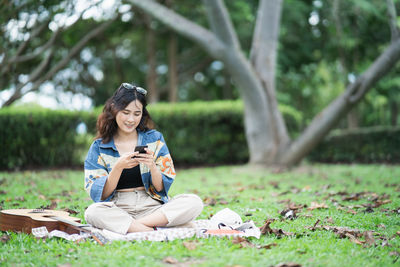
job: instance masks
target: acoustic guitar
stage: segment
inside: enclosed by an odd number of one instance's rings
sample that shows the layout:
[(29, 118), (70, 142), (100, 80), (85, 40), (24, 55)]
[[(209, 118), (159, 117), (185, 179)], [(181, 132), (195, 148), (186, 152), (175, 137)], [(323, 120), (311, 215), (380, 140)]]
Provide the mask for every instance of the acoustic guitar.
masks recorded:
[(95, 233), (91, 230), (94, 229), (89, 225), (80, 224), (80, 219), (75, 217), (71, 217), (68, 212), (64, 211), (43, 209), (9, 209), (9, 210), (0, 210), (0, 231), (7, 231), (24, 232), (30, 234), (34, 228), (45, 226), (49, 232), (55, 230), (59, 230), (71, 234), (78, 234), (82, 231), (90, 233), (95, 241), (102, 245), (109, 241), (99, 233)]

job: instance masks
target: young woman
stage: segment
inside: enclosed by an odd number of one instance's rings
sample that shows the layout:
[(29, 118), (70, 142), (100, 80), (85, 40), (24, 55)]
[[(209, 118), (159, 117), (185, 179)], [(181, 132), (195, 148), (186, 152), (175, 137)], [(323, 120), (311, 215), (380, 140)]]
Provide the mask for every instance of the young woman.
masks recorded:
[[(152, 120), (146, 108), (146, 90), (124, 82), (106, 103), (97, 123), (98, 136), (91, 146), (84, 164), (85, 172), (85, 189), (95, 203), (91, 204), (85, 212), (85, 218), (87, 222), (96, 227), (124, 234), (128, 232), (149, 231), (155, 230), (157, 226), (174, 226), (186, 224), (194, 219), (202, 212), (203, 204), (200, 198), (193, 194), (186, 194), (178, 195), (169, 200), (168, 191), (175, 177), (175, 172), (171, 156), (161, 133), (151, 128)], [(144, 153), (134, 152), (135, 147), (141, 145), (147, 145)]]

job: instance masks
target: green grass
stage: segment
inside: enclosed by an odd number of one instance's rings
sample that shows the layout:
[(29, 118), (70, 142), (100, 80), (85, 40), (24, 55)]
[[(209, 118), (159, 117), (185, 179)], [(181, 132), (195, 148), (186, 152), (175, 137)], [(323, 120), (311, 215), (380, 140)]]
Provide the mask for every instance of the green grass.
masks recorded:
[[(217, 205), (206, 205), (199, 219), (208, 218), (223, 208), (228, 207), (241, 215), (243, 220), (252, 220), (261, 227), (266, 219), (273, 218), (278, 219), (271, 224), (271, 228), (296, 233), (297, 237), (278, 237), (274, 235), (264, 235), (259, 239), (249, 238), (255, 245), (278, 244), (270, 249), (260, 249), (253, 247), (242, 247), (228, 238), (188, 239), (196, 244), (195, 250), (188, 250), (183, 244), (184, 240), (177, 240), (170, 242), (116, 242), (102, 247), (92, 241), (83, 242), (78, 244), (61, 239), (36, 240), (32, 235), (0, 232), (0, 236), (10, 235), (10, 240), (0, 243), (0, 266), (55, 266), (65, 264), (76, 266), (191, 266), (272, 266), (284, 262), (294, 262), (307, 266), (400, 266), (400, 237), (396, 232), (400, 231), (400, 214), (393, 211), (400, 209), (400, 166), (370, 165), (314, 165), (299, 167), (287, 172), (275, 173), (258, 167), (242, 166), (232, 166), (178, 170), (178, 176), (170, 192), (172, 196), (181, 193), (195, 193), (205, 200), (216, 199)], [(0, 209), (35, 208), (57, 204), (56, 209), (68, 208), (79, 212), (76, 216), (82, 219), (86, 207), (92, 203), (83, 189), (83, 171), (49, 171), (0, 173)], [(340, 238), (331, 231), (318, 230), (312, 231), (306, 227), (313, 226), (317, 219), (321, 221), (318, 225), (344, 226), (365, 231), (373, 231), (388, 239), (388, 246), (382, 246), (383, 241), (375, 234), (376, 246), (366, 246), (355, 244), (347, 238)], [(342, 195), (331, 195), (340, 191), (350, 193), (370, 192), (381, 196), (385, 193), (392, 202), (373, 209), (373, 213), (366, 213), (361, 204), (372, 203), (370, 194), (358, 200), (344, 201)], [(297, 204), (325, 203), (329, 208), (310, 210), (304, 208), (298, 213), (299, 217), (293, 220), (283, 220), (279, 214), (287, 205), (281, 201), (288, 200)], [(174, 264), (167, 264), (162, 261), (168, 257), (172, 257), (178, 261)], [(338, 209), (334, 202), (345, 206), (345, 210)], [(346, 212), (350, 208), (358, 214)], [(333, 223), (325, 219), (330, 217)]]

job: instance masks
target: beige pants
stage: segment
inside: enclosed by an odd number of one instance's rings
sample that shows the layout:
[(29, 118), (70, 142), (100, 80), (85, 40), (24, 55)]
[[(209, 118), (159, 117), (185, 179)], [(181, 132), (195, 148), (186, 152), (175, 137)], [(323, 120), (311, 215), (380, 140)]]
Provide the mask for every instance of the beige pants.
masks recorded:
[(181, 225), (189, 222), (195, 219), (201, 212), (203, 208), (202, 200), (196, 195), (192, 194), (184, 194), (178, 195), (171, 199), (165, 205), (153, 199), (143, 190), (139, 190), (131, 192), (117, 192), (110, 202), (102, 202), (91, 204), (85, 212), (85, 218), (87, 222), (95, 227), (112, 231), (122, 234), (126, 234), (130, 225), (134, 219), (138, 219), (155, 212), (159, 210), (165, 215), (168, 221), (167, 227)]

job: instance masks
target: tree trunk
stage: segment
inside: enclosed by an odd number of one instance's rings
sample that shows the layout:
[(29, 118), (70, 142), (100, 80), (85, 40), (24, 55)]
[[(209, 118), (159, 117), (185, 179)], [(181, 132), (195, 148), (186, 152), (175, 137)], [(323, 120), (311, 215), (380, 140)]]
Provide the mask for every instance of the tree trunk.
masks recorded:
[(350, 129), (354, 129), (359, 127), (359, 117), (358, 112), (356, 108), (357, 107), (355, 107), (348, 112), (347, 117), (347, 128)]
[[(286, 147), (290, 141), (282, 114), (279, 110), (275, 90), (275, 77), (278, 37), (279, 39), (280, 20), (282, 5), (282, 0), (262, 0), (259, 4), (257, 19), (253, 37), (251, 53), (250, 58), (258, 77), (261, 81), (263, 85), (269, 108), (269, 112), (271, 116), (270, 126), (273, 133), (273, 137), (270, 141), (275, 145), (277, 154), (271, 155), (273, 157), (277, 157)], [(265, 27), (266, 24), (270, 27)]]
[[(300, 162), (322, 139), (349, 110), (358, 103), (376, 82), (391, 70), (400, 58), (400, 39), (393, 42), (356, 82), (348, 87), (345, 92), (336, 99), (314, 118), (311, 123), (298, 139), (291, 143), (287, 135), (283, 119), (277, 107), (274, 84), (274, 72), (276, 56), (276, 47), (279, 25), (279, 16), (281, 8), (281, 0), (262, 0), (258, 11), (257, 22), (252, 50), (254, 68), (244, 56), (241, 49), (227, 11), (221, 0), (204, 0), (205, 5), (212, 32), (186, 19), (165, 7), (153, 1), (129, 0), (132, 4), (156, 18), (173, 30), (197, 43), (214, 58), (223, 62), (227, 70), (238, 87), (244, 103), (246, 136), (249, 149), (251, 163), (277, 164), (289, 166)], [(275, 50), (269, 54), (268, 50)]]
[(169, 88), (168, 90), (169, 102), (177, 102), (178, 100), (178, 77), (177, 66), (178, 62), (177, 57), (177, 38), (175, 34), (171, 32), (168, 43), (168, 61), (169, 59), (168, 66), (168, 82)]
[(147, 66), (148, 66), (146, 78), (146, 88), (148, 91), (148, 95), (149, 103), (155, 103), (159, 101), (159, 93), (157, 89), (157, 84), (156, 61), (156, 39), (155, 32), (151, 24), (152, 18), (145, 14), (146, 28), (146, 44)]
[(398, 117), (399, 110), (398, 103), (394, 101), (393, 100), (390, 104), (390, 114), (391, 124), (392, 126), (396, 126), (397, 125)]

